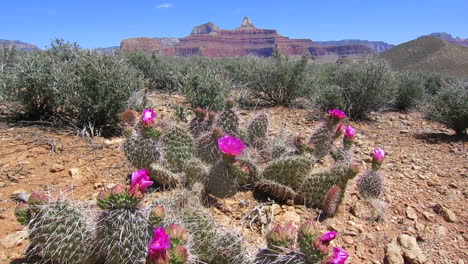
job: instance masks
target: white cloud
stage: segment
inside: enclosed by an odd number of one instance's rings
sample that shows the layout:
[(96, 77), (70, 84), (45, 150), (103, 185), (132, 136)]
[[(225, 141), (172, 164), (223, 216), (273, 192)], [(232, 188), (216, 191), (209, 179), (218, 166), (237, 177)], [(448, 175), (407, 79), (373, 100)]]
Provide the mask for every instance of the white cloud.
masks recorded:
[(154, 7), (157, 9), (166, 8), (171, 8), (173, 5), (170, 3), (163, 3), (165, 4), (160, 4)]

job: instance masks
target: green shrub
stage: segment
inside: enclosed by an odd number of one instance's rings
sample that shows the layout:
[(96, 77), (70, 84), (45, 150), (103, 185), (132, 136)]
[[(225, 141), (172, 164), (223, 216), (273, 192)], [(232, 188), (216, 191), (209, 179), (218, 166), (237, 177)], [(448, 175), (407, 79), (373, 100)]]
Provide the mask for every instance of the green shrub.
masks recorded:
[(267, 59), (255, 57), (249, 57), (237, 62), (241, 64), (238, 68), (242, 71), (236, 71), (236, 82), (244, 84), (250, 93), (252, 93), (252, 97), (272, 105), (276, 105), (289, 106), (294, 99), (304, 94), (306, 83), (306, 77), (307, 55), (298, 60), (292, 59), (282, 55), (277, 50), (273, 57)]
[[(138, 104), (141, 100), (143, 95), (142, 85), (142, 81), (138, 72), (129, 67), (122, 58), (112, 55), (100, 53), (95, 51), (83, 50), (75, 60), (66, 62), (61, 65), (60, 71), (54, 71), (54, 76), (57, 83), (57, 87), (60, 92), (59, 98), (62, 106), (58, 114), (65, 118), (80, 128), (87, 128), (92, 133), (93, 128), (116, 124), (118, 121), (118, 113), (128, 108), (138, 108)], [(139, 94), (141, 97), (130, 101), (135, 94)]]
[(425, 81), (421, 75), (417, 74), (408, 73), (404, 73), (398, 76), (397, 94), (395, 102), (395, 105), (398, 110), (406, 111), (413, 108), (423, 100), (425, 89)]
[(442, 89), (436, 94), (429, 99), (427, 104), (424, 109), (427, 119), (441, 123), (450, 128), (454, 129), (457, 135), (466, 135), (468, 126), (468, 83), (461, 80), (456, 80), (454, 81), (448, 81), (444, 83)]
[(229, 91), (231, 87), (231, 81), (223, 74), (210, 67), (197, 67), (190, 70), (185, 75), (181, 74), (179, 83), (181, 92), (186, 96), (186, 98), (190, 103), (193, 108), (199, 107), (210, 110), (219, 110), (223, 108), (226, 99), (229, 94)]
[(141, 98), (135, 95), (142, 94), (142, 81), (138, 72), (127, 65), (123, 59), (115, 55), (109, 55), (87, 50), (80, 49), (76, 44), (69, 44), (59, 40), (54, 42), (49, 50), (35, 52), (21, 58), (19, 62), (11, 69), (4, 82), (5, 98), (11, 111), (20, 114), (20, 117), (37, 120), (54, 118), (68, 123), (80, 129), (84, 129), (89, 133), (94, 134), (99, 127), (115, 124), (118, 120), (117, 114), (132, 104), (141, 103)]
[(326, 93), (321, 96), (321, 100), (325, 100), (324, 105), (331, 105), (331, 102), (327, 102), (328, 98), (332, 98), (336, 102), (344, 102), (343, 110), (353, 119), (361, 119), (366, 118), (371, 111), (376, 111), (381, 110), (390, 105), (395, 97), (395, 78), (394, 74), (391, 70), (390, 65), (383, 59), (376, 57), (367, 56), (367, 57), (351, 59), (348, 63), (339, 66), (336, 70), (329, 73), (328, 84), (340, 87), (340, 89), (334, 87), (330, 92), (340, 92), (331, 96), (329, 89), (322, 89)]
[(58, 108), (57, 98), (59, 93), (55, 88), (55, 81), (52, 72), (56, 66), (52, 58), (43, 52), (34, 52), (26, 56), (22, 57), (15, 66), (10, 68), (7, 73), (2, 75), (4, 90), (4, 99), (7, 103), (7, 107), (22, 118), (36, 120), (42, 118), (50, 118)]

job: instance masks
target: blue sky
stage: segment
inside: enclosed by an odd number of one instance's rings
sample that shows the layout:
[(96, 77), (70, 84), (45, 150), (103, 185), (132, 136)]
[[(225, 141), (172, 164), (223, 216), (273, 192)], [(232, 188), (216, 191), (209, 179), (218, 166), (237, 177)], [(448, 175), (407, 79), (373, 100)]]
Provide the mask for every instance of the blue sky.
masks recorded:
[(432, 32), (445, 32), (468, 39), (468, 0), (456, 0), (434, 1), (430, 0), (356, 1), (351, 0), (319, 1), (312, 0), (288, 1), (248, 1), (244, 0), (228, 1), (212, 0), (208, 1), (156, 0), (73, 1), (29, 0), (21, 1), (3, 0), (0, 5), (0, 39), (11, 39), (25, 41), (45, 48), (56, 37), (75, 42), (86, 48), (117, 46), (122, 39), (141, 36), (150, 37), (183, 37), (189, 34), (194, 26), (210, 21), (225, 29), (233, 29), (239, 26), (244, 16), (249, 16), (257, 28), (277, 29), (281, 35), (293, 38), (309, 38), (313, 40), (335, 40), (356, 38), (371, 40), (381, 40), (395, 45)]

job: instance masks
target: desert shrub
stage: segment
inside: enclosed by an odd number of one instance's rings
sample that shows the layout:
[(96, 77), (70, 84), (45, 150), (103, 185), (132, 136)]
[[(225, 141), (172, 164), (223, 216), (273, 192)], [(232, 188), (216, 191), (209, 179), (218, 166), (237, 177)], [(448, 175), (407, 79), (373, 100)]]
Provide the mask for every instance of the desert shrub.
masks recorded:
[(115, 124), (118, 120), (118, 113), (129, 107), (136, 108), (139, 100), (129, 101), (135, 94), (142, 92), (142, 82), (139, 73), (128, 66), (123, 59), (113, 55), (99, 53), (95, 51), (83, 50), (75, 60), (62, 63), (59, 71), (55, 71), (54, 74), (60, 94), (59, 99), (63, 106), (57, 113), (72, 123), (81, 128), (86, 128), (91, 132), (96, 127)]
[(424, 109), (425, 114), (427, 119), (441, 123), (450, 128), (454, 129), (457, 135), (462, 135), (467, 133), (468, 123), (468, 82), (460, 80), (453, 81), (448, 81), (444, 83), (442, 89), (436, 94), (429, 99)]
[(58, 105), (57, 100), (58, 92), (55, 88), (54, 78), (52, 72), (56, 66), (52, 58), (43, 52), (34, 52), (26, 56), (22, 57), (15, 66), (10, 68), (6, 74), (2, 77), (4, 89), (4, 99), (7, 103), (7, 107), (15, 113), (23, 118), (36, 120), (42, 118), (50, 118), (57, 109)]
[(71, 44), (60, 41), (55, 41), (49, 50), (36, 52), (22, 58), (11, 70), (5, 83), (5, 99), (8, 103), (10, 110), (21, 115), (22, 118), (35, 119), (50, 119), (61, 120), (81, 129), (85, 128), (89, 132), (93, 134), (95, 129), (103, 126), (116, 124), (117, 120), (117, 114), (136, 101), (135, 96), (142, 88), (142, 83), (139, 73), (128, 66), (122, 58), (114, 55), (108, 55), (92, 51), (80, 49), (76, 44)]
[[(381, 110), (392, 103), (394, 98), (395, 84), (395, 78), (394, 74), (391, 70), (390, 66), (384, 59), (368, 56), (367, 57), (350, 59), (349, 62), (340, 66), (336, 70), (329, 72), (328, 85), (337, 86), (332, 89), (322, 89), (326, 93), (320, 97), (324, 101), (323, 105), (330, 105), (333, 101), (337, 102), (344, 102), (344, 109), (352, 119), (361, 119), (366, 118), (371, 111), (376, 111)], [(333, 98), (332, 102), (327, 102), (328, 98)], [(338, 93), (331, 96), (329, 92)]]
[(415, 107), (419, 103), (423, 100), (425, 89), (425, 80), (420, 74), (406, 73), (398, 75), (397, 93), (395, 101), (395, 107), (399, 110), (405, 111)]
[(191, 64), (190, 58), (174, 57), (164, 56), (153, 54), (139, 52), (126, 54), (124, 55), (129, 63), (131, 65), (142, 73), (147, 83), (146, 86), (151, 89), (159, 89), (174, 90), (178, 88), (177, 82), (179, 73), (186, 73)]
[(434, 95), (442, 88), (444, 81), (447, 78), (437, 73), (417, 73), (423, 80), (425, 89), (425, 93), (429, 95)]
[(298, 60), (286, 57), (276, 51), (273, 57), (267, 59), (255, 57), (249, 57), (237, 62), (241, 64), (240, 71), (235, 72), (236, 75), (235, 80), (239, 83), (243, 83), (250, 93), (252, 93), (252, 97), (272, 105), (276, 105), (289, 106), (294, 99), (304, 94), (306, 83), (306, 77), (307, 55)]
[(225, 100), (229, 94), (231, 83), (229, 79), (222, 73), (208, 66), (204, 67), (196, 67), (191, 69), (185, 74), (179, 74), (179, 82), (180, 90), (185, 96), (193, 108), (198, 107), (211, 110), (219, 110), (223, 108)]

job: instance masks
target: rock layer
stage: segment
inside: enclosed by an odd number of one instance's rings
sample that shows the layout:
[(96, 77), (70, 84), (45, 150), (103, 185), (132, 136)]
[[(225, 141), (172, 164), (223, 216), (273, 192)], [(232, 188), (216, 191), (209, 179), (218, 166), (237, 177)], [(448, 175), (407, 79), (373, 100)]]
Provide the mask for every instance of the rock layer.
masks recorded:
[(195, 27), (192, 31), (191, 35), (181, 38), (179, 42), (173, 42), (171, 46), (155, 38), (135, 38), (123, 40), (120, 47), (121, 52), (132, 52), (136, 51), (151, 52), (158, 54), (172, 56), (204, 56), (217, 58), (220, 57), (232, 57), (250, 55), (254, 55), (266, 57), (271, 56), (275, 49), (279, 49), (283, 54), (300, 56), (304, 54), (308, 54), (312, 57), (334, 54), (343, 57), (354, 55), (371, 54), (375, 53), (372, 49), (367, 46), (362, 44), (340, 45), (321, 47), (309, 39), (292, 39), (282, 36), (272, 29), (262, 29), (256, 28), (250, 19), (245, 17), (241, 24), (241, 26), (233, 30), (224, 30), (211, 22)]

